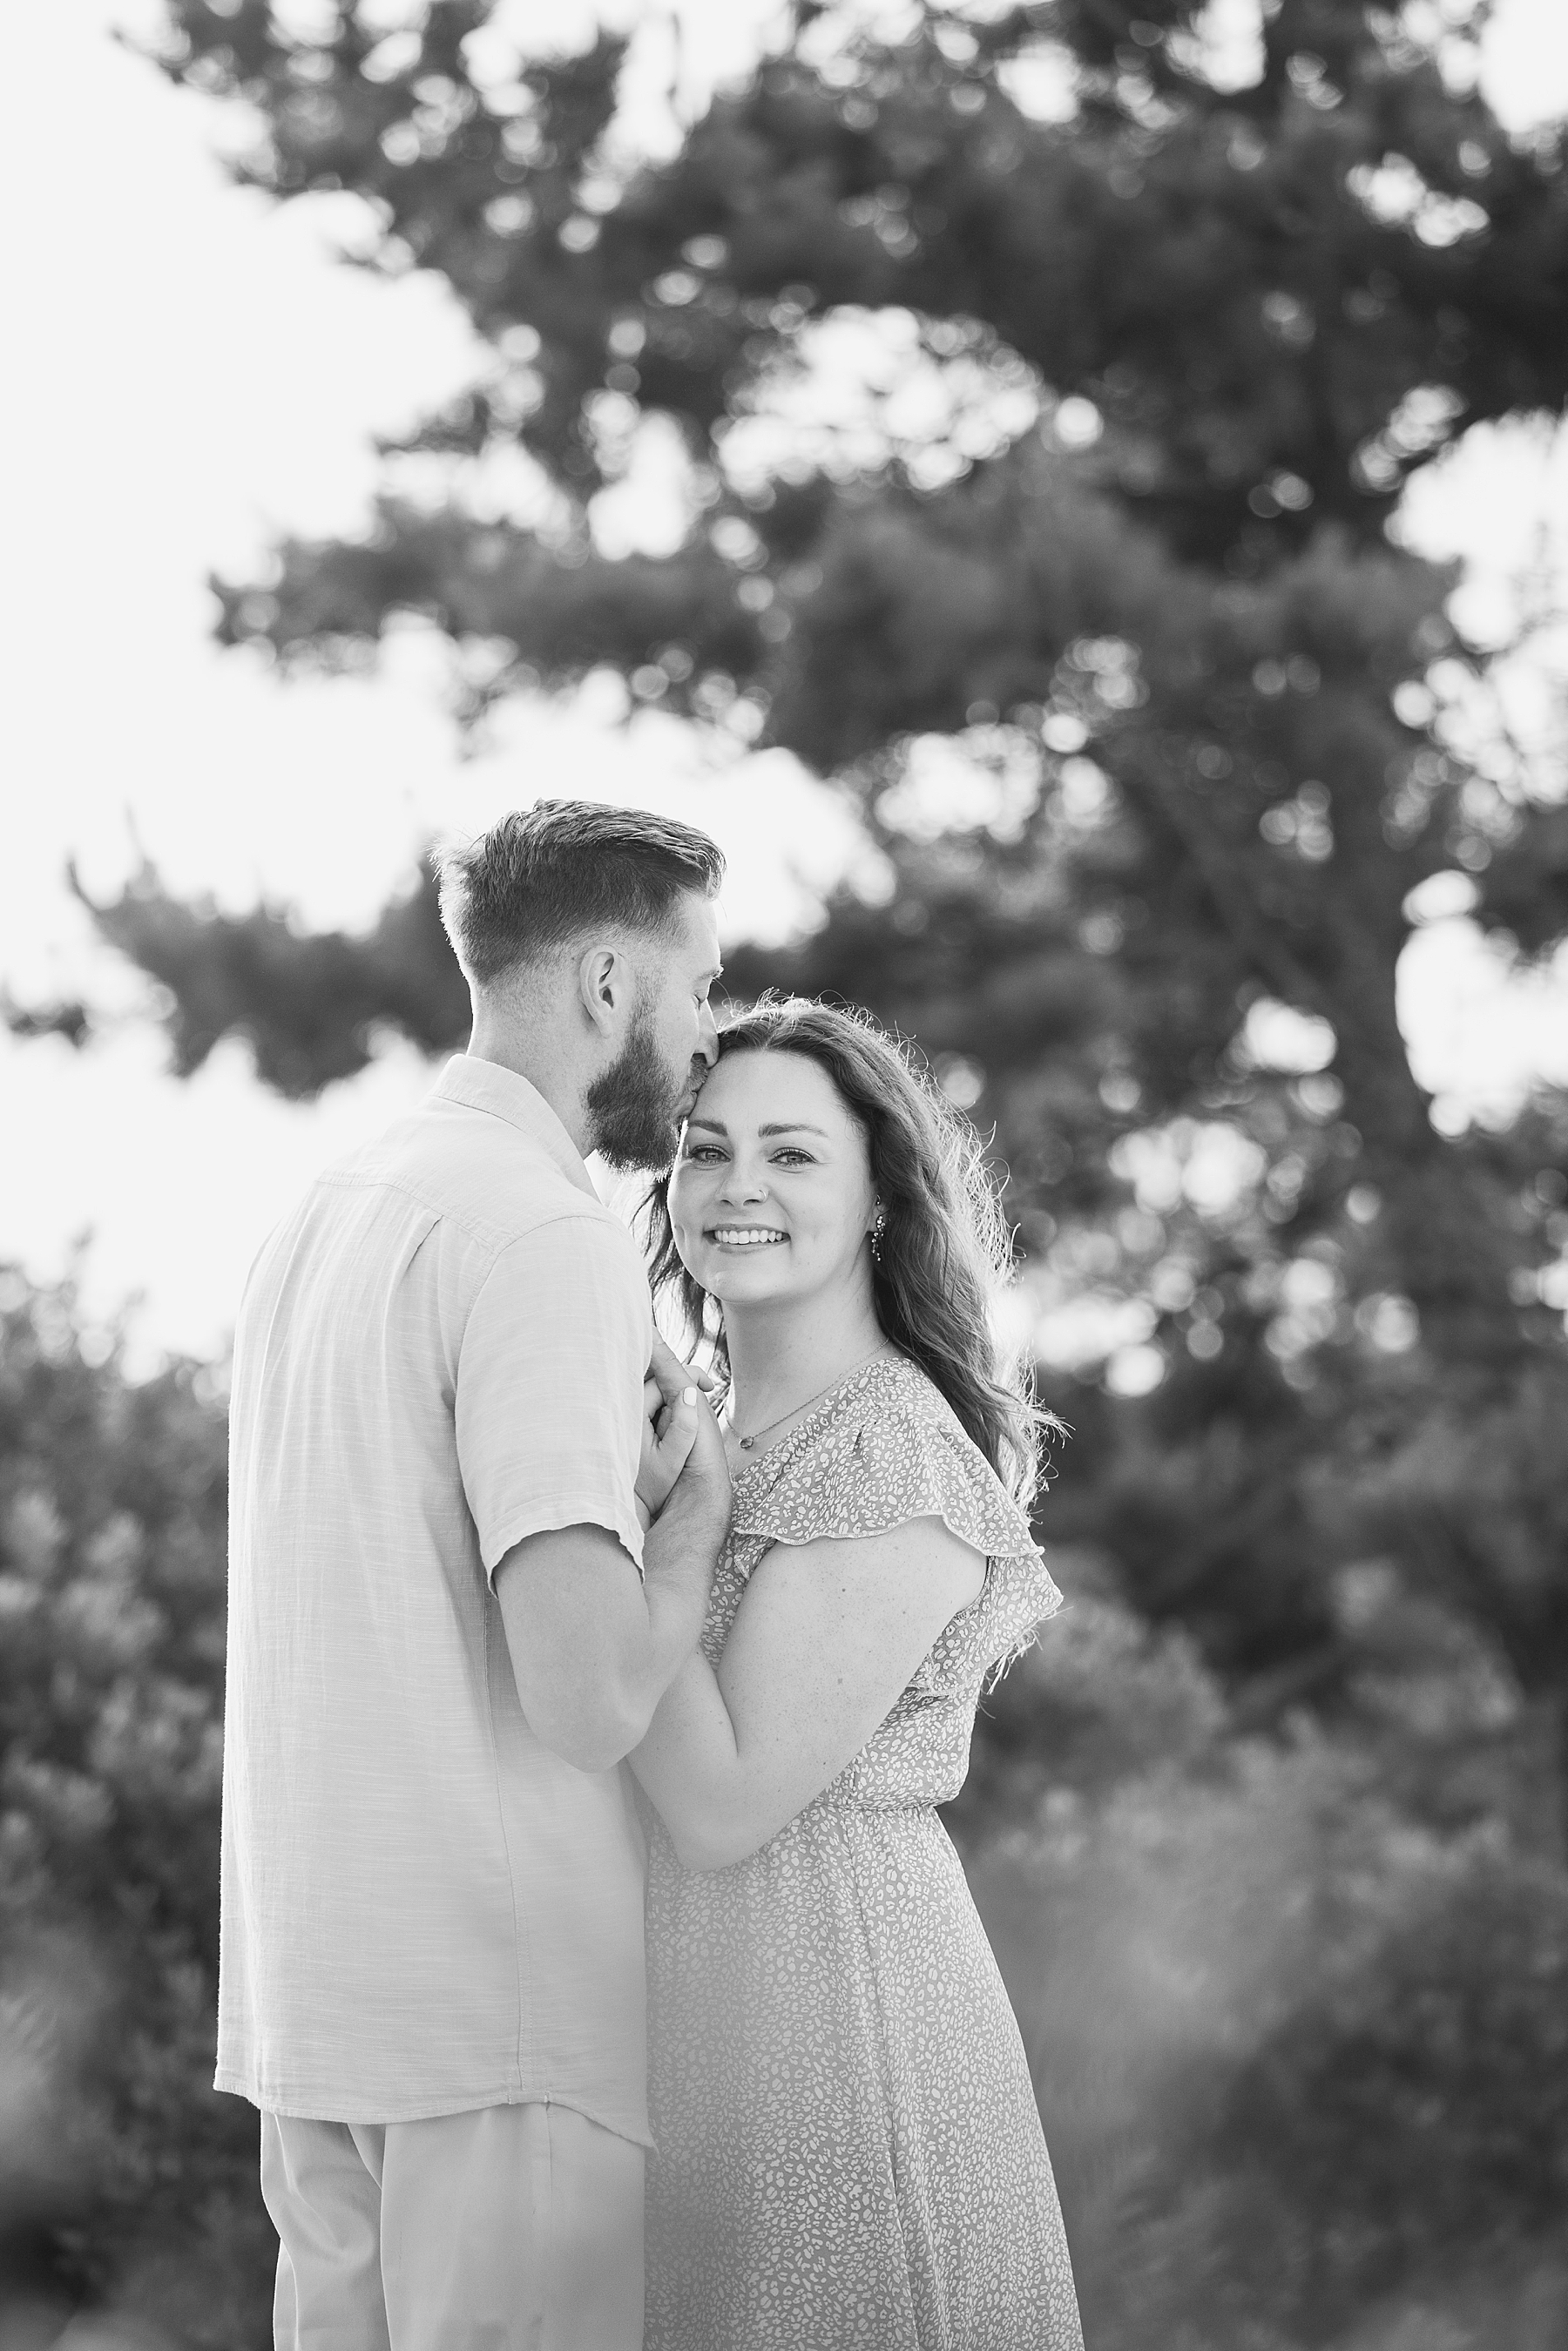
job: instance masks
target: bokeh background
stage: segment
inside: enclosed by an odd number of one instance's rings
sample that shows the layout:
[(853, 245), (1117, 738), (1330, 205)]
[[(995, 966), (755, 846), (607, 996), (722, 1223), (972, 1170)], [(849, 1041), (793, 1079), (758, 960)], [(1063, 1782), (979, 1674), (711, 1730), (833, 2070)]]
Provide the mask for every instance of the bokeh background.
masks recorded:
[(262, 2346), (271, 2260), (249, 2110), (210, 2085), (223, 1634), (225, 1348), (248, 1256), (312, 1169), (414, 1100), (465, 1023), (422, 860), (433, 838), (551, 791), (635, 801), (703, 822), (728, 850), (727, 985), (833, 990), (913, 1034), (1006, 1166), (1020, 1277), (1004, 1309), (1071, 1431), (1039, 1527), (1072, 1605), (988, 1703), (954, 1828), (1019, 2011), (1070, 2219), (1091, 2351), (1552, 2351), (1568, 2337), (1568, 26), (1558, 0), (1036, 0), (1019, 6), (760, 0), (73, 0), (7, 27), (19, 93), (4, 146), (10, 326), (0, 1071), (0, 2346)]

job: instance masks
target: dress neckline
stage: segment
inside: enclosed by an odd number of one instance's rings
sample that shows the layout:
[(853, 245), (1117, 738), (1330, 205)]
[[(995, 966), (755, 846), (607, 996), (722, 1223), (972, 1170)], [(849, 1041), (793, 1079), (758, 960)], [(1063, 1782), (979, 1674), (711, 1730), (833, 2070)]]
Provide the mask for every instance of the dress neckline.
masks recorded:
[(894, 1348), (857, 1366), (825, 1395), (791, 1430), (767, 1452), (747, 1459), (731, 1475), (731, 1491), (758, 1471), (779, 1461), (854, 1388), (878, 1373), (890, 1369), (915, 1369), (908, 1357)]

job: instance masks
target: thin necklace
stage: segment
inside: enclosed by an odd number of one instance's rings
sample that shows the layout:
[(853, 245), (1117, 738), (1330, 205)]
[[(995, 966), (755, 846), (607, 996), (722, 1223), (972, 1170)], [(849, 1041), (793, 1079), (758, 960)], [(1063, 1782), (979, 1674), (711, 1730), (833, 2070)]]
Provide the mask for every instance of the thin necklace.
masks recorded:
[(888, 1351), (880, 1346), (843, 1373), (832, 1379), (815, 1394), (747, 1436), (738, 1436), (731, 1420), (731, 1427), (740, 1449), (752, 1450), (759, 1439), (789, 1419), (805, 1411), (852, 1377), (854, 1374)]

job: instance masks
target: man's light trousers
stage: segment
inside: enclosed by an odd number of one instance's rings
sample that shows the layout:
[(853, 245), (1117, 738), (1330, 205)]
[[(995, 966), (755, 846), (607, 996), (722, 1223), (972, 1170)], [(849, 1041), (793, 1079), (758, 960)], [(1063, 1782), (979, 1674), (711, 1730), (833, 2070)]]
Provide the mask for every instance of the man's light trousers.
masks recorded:
[(262, 2114), (262, 2189), (281, 2243), (275, 2301), (275, 2351), (640, 2351), (643, 2334), (643, 2148), (559, 2105), (524, 2104), (388, 2125), (355, 2125)]

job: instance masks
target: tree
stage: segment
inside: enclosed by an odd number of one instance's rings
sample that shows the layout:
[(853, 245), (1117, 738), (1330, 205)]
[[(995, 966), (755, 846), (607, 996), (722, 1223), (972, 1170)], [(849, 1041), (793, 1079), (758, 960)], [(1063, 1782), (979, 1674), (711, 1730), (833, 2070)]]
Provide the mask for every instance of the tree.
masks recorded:
[[(1279, 0), (1262, 9), (1254, 73), (1219, 70), (1185, 0), (1053, 0), (982, 18), (929, 7), (889, 38), (846, 12), (806, 5), (743, 87), (718, 94), (662, 163), (628, 155), (615, 120), (626, 42), (603, 36), (579, 57), (512, 54), (482, 0), (437, 0), (387, 35), (340, 4), (285, 21), (260, 0), (171, 0), (158, 60), (173, 78), (249, 104), (264, 133), (241, 175), (283, 200), (347, 188), (374, 214), (377, 266), (440, 269), (495, 350), (490, 375), (395, 449), (373, 533), (356, 544), (285, 544), (270, 581), (221, 584), (224, 636), (291, 664), (361, 664), (397, 614), (422, 612), (455, 642), (485, 697), (613, 665), (639, 700), (782, 743), (854, 798), (893, 876), (886, 905), (839, 895), (820, 931), (781, 957), (741, 956), (737, 986), (832, 987), (913, 1029), (997, 1133), (1041, 1285), (1098, 1282), (1139, 1305), (1171, 1368), (1157, 1396), (1110, 1413), (1070, 1382), (1066, 1416), (1085, 1426), (1066, 1511), (1115, 1552), (1145, 1607), (1197, 1625), (1218, 1660), (1286, 1696), (1338, 1673), (1326, 1577), (1375, 1538), (1479, 1608), (1552, 1705), (1568, 1689), (1568, 1593), (1544, 1512), (1490, 1545), (1433, 1510), (1415, 1540), (1380, 1505), (1442, 1426), (1551, 1417), (1563, 1357), (1535, 1287), (1550, 1259), (1564, 1136), (1554, 1111), (1493, 1144), (1435, 1134), (1396, 1022), (1395, 976), (1416, 884), (1457, 864), (1474, 877), (1478, 917), (1540, 954), (1563, 933), (1568, 859), (1557, 788), (1477, 734), (1480, 664), (1444, 615), (1449, 580), (1387, 537), (1401, 486), (1477, 421), (1563, 405), (1568, 381), (1568, 192), (1560, 135), (1509, 140), (1473, 86), (1481, 6), (1392, 15), (1353, 0)], [(99, 915), (107, 933), (172, 989), (181, 1067), (238, 1028), (272, 1082), (303, 1092), (356, 1066), (379, 1019), (432, 1044), (462, 1037), (465, 1013), (424, 885), (365, 940), (304, 937), (275, 909), (235, 920), (172, 904), (150, 873)], [(951, 427), (838, 452), (758, 434), (828, 317), (892, 321), (945, 402)], [(591, 501), (653, 414), (674, 420), (688, 456), (691, 528), (674, 554), (609, 559), (593, 543)], [(1222, 1126), (1253, 1174), (1224, 1212), (1151, 1207), (1136, 1170)], [(930, 840), (918, 823), (922, 754), (950, 734), (1009, 817)], [(486, 461), (510, 448), (538, 468), (535, 518), (499, 522), (475, 499)], [(1249, 1022), (1281, 1005), (1314, 1027), (1319, 1072), (1260, 1068)], [(447, 467), (442, 503), (399, 488), (408, 455)]]
[[(930, 7), (878, 39), (850, 10), (804, 5), (743, 87), (717, 95), (662, 163), (627, 155), (616, 124), (624, 43), (601, 38), (579, 57), (512, 57), (484, 0), (411, 5), (407, 28), (377, 34), (344, 5), (168, 0), (162, 68), (245, 103), (263, 134), (252, 183), (292, 202), (316, 188), (359, 192), (381, 245), (372, 266), (442, 270), (493, 349), (493, 365), (452, 412), (386, 452), (387, 483), (374, 531), (356, 544), (287, 544), (270, 576), (219, 584), (224, 634), (286, 666), (358, 664), (411, 611), (450, 638), (476, 716), (487, 697), (610, 665), (633, 703), (789, 746), (860, 810), (886, 888), (838, 893), (810, 935), (731, 958), (739, 995), (766, 985), (830, 989), (913, 1030), (959, 1101), (995, 1127), (1025, 1259), (1019, 1313), (1088, 1297), (1157, 1354), (1164, 1376), (1143, 1395), (1111, 1394), (1093, 1363), (1046, 1380), (1074, 1426), (1043, 1528), (1074, 1603), (1036, 1655), (987, 1698), (974, 1778), (953, 1820), (1018, 2003), (1055, 2146), (1094, 2340), (1207, 2350), (1558, 2340), (1567, 2288), (1553, 2233), (1565, 2166), (1562, 1768), (1568, 1723), (1568, 1482), (1563, 1449), (1568, 1102), (1544, 1091), (1508, 1131), (1445, 1137), (1414, 1081), (1394, 1016), (1411, 892), (1438, 872), (1469, 875), (1479, 920), (1546, 952), (1564, 931), (1568, 868), (1560, 777), (1531, 775), (1485, 725), (1485, 664), (1450, 623), (1447, 576), (1390, 535), (1400, 486), (1478, 420), (1561, 409), (1568, 391), (1568, 198), (1559, 136), (1507, 140), (1473, 89), (1475, 10), (1282, 0), (1264, 9), (1252, 78), (1221, 70), (1177, 0), (1055, 0), (981, 18)], [(129, 2215), (136, 2179), (159, 2228), (193, 2171), (170, 2154), (188, 2136), (214, 2186), (206, 2239), (258, 2280), (233, 2147), (204, 2137), (190, 2022), (210, 2000), (212, 1786), (196, 1773), (172, 1793), (103, 1723), (155, 1717), (166, 1682), (197, 1693), (187, 1723), (199, 1747), (216, 1699), (211, 1561), (187, 1611), (164, 1597), (162, 1535), (140, 1536), (113, 1608), (91, 1596), (103, 1511), (182, 1524), (201, 1496), (199, 1551), (215, 1532), (212, 1410), (187, 1371), (143, 1400), (55, 1338), (49, 1376), (29, 1370), (12, 1448), (53, 1509), (30, 1673), (0, 1671), (5, 1765), (42, 1854), (5, 1917), (88, 1919), (130, 1990), (108, 2017), (153, 2015), (139, 2072), (117, 2060), (95, 2212)], [(359, 1065), (390, 1020), (424, 1044), (461, 1043), (466, 1010), (424, 877), (366, 938), (308, 935), (277, 907), (238, 918), (179, 904), (147, 872), (99, 916), (108, 936), (167, 987), (178, 1066), (231, 1030), (250, 1035), (264, 1079), (307, 1094)], [(850, 436), (791, 436), (782, 418), (828, 323), (858, 320), (922, 374), (934, 423), (916, 432), (894, 400)], [(610, 559), (593, 539), (593, 501), (650, 417), (672, 420), (685, 452), (690, 527), (672, 554)], [(150, 1599), (162, 1626), (131, 1666), (80, 1662), (85, 1587), (107, 1622)], [(966, 764), (973, 820), (933, 819), (926, 779), (944, 737)], [(532, 507), (498, 521), (483, 483), (498, 452), (533, 466)], [(118, 1430), (137, 1416), (162, 1497), (132, 1506)], [(31, 1301), (9, 1343), (25, 1366), (54, 1310)], [(88, 2230), (107, 2280), (117, 2222)], [(130, 1824), (123, 1876), (105, 1821)]]

